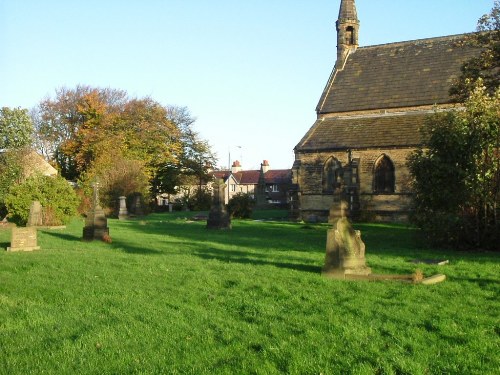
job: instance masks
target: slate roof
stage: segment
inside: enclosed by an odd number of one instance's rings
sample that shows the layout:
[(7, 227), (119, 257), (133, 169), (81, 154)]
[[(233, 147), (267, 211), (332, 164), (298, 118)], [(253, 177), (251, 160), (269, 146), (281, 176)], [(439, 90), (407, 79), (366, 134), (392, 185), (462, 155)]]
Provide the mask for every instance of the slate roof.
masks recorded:
[[(275, 184), (286, 183), (291, 180), (291, 169), (285, 169), (283, 170), (269, 170), (264, 174), (265, 184)], [(260, 170), (243, 170), (232, 174), (238, 184), (243, 185), (257, 185), (259, 181), (260, 174)], [(215, 171), (211, 174), (216, 178), (223, 178), (225, 182), (229, 176), (230, 171)]]
[(319, 114), (365, 110), (398, 108), (425, 105), (444, 104), (450, 102), (449, 90), (455, 78), (459, 76), (461, 66), (465, 61), (478, 54), (478, 50), (470, 47), (460, 47), (459, 42), (464, 39), (464, 35), (449, 36), (365, 47), (359, 48), (349, 56), (343, 70), (333, 71), (331, 78), (327, 84), (316, 109)]
[(417, 112), (412, 114), (392, 114), (375, 116), (355, 117), (337, 117), (318, 119), (301, 141), (295, 148), (300, 151), (345, 150), (352, 148), (356, 149), (371, 148), (375, 148), (412, 147), (420, 144), (421, 140), (419, 128), (423, 124), (428, 113), (422, 112)]

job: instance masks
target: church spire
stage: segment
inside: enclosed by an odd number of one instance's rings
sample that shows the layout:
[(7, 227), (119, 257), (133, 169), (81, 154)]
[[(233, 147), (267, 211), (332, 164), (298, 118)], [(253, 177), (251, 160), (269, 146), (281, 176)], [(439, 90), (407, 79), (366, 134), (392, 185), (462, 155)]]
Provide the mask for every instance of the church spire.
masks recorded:
[(341, 70), (347, 57), (349, 52), (355, 52), (358, 46), (358, 40), (359, 22), (355, 4), (355, 0), (341, 0), (341, 1), (338, 19), (336, 23), (337, 35), (337, 59), (336, 68)]

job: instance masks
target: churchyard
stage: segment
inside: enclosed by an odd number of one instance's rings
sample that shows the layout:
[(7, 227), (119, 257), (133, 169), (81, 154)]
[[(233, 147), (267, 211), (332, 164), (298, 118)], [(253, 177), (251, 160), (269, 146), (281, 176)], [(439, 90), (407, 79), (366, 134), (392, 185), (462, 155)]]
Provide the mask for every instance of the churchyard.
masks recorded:
[[(10, 229), (0, 229), (0, 298), (0, 374), (74, 373), (97, 374), (149, 373), (182, 374), (438, 374), (498, 374), (500, 369), (500, 324), (499, 320), (500, 260), (496, 253), (446, 251), (422, 247), (415, 240), (416, 230), (403, 225), (358, 224), (366, 249), (366, 264), (377, 274), (411, 274), (419, 267), (425, 275), (446, 274), (446, 281), (433, 285), (417, 285), (395, 281), (355, 281), (333, 280), (321, 276), (328, 224), (309, 224), (280, 221), (232, 220), (232, 230), (207, 230), (205, 221), (188, 220), (197, 213), (154, 214), (134, 220), (108, 219), (108, 225), (112, 243), (82, 241), (83, 219), (75, 219), (63, 229), (38, 229), (38, 250), (30, 252), (6, 252), (10, 242)], [(415, 259), (446, 259), (450, 262), (443, 266), (411, 263)], [(280, 217), (284, 212), (264, 211), (255, 213), (255, 218)]]

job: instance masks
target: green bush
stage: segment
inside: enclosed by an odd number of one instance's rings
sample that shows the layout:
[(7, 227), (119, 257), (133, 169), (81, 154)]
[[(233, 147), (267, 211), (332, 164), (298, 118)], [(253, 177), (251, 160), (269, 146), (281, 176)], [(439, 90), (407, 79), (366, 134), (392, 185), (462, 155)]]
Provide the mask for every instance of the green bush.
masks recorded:
[(254, 199), (250, 195), (243, 193), (238, 193), (229, 200), (228, 205), (228, 210), (232, 218), (238, 218), (243, 219), (250, 218), (252, 214), (253, 207), (255, 204)]
[(30, 206), (33, 201), (39, 201), (44, 209), (44, 225), (57, 225), (66, 224), (71, 217), (75, 216), (79, 200), (74, 190), (64, 178), (60, 177), (52, 177), (36, 175), (30, 177), (20, 184), (11, 186), (8, 193), (5, 198), (5, 202), (8, 212), (9, 219), (19, 225), (25, 225), (28, 219)]

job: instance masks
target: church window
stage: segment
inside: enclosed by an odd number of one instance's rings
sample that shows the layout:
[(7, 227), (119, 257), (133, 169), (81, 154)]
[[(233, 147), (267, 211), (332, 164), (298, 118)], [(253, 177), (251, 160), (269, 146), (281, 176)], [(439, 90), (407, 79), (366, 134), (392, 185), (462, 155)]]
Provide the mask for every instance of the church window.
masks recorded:
[(336, 188), (340, 187), (341, 181), (341, 177), (342, 169), (341, 164), (335, 157), (330, 157), (323, 166), (322, 183), (323, 193), (333, 193)]
[(390, 158), (385, 155), (383, 155), (376, 161), (374, 171), (374, 193), (394, 193), (395, 189), (395, 170), (394, 165)]

